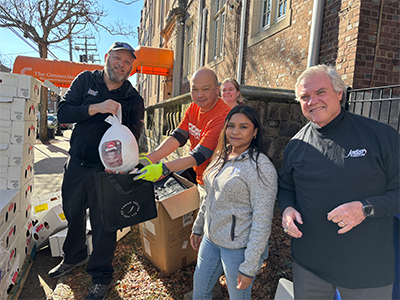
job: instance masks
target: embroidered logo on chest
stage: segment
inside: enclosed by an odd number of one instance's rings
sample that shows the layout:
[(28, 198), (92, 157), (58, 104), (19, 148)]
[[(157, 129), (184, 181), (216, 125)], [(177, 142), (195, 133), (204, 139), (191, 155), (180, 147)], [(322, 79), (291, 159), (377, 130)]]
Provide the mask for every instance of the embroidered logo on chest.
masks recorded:
[(95, 91), (91, 89), (89, 89), (88, 92), (89, 95), (96, 96), (98, 95), (98, 91)]
[(367, 150), (365, 148), (363, 149), (350, 150), (348, 154), (344, 157), (346, 158), (353, 157), (351, 158), (361, 157), (365, 156), (367, 154)]

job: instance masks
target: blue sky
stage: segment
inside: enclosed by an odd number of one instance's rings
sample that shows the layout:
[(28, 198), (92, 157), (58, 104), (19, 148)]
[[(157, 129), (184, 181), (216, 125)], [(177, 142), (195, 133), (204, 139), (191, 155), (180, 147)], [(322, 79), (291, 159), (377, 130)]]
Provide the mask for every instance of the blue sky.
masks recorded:
[[(8, 29), (0, 28), (0, 55), (3, 64), (11, 68), (13, 64), (15, 57), (19, 55), (35, 57), (39, 57), (38, 52), (33, 49), (16, 35)], [(113, 24), (117, 19), (122, 20), (126, 23), (132, 25), (135, 31), (140, 24), (140, 13), (143, 7), (143, 0), (137, 2), (128, 6), (111, 0), (97, 0), (108, 12), (108, 16), (103, 19), (103, 24)], [(97, 45), (98, 57), (103, 65), (104, 61), (104, 55), (114, 41), (127, 41), (134, 49), (138, 45), (138, 41), (137, 37), (112, 36), (102, 29), (97, 36), (101, 37), (94, 40)], [(61, 60), (69, 60), (68, 45), (66, 42), (58, 45), (60, 48), (52, 46), (49, 49)], [(81, 51), (73, 51), (73, 61), (79, 61), (79, 55), (84, 53)], [(85, 40), (81, 40), (76, 42), (82, 44)], [(49, 59), (54, 59), (51, 55), (47, 55)], [(36, 50), (37, 48), (34, 43), (30, 41)]]

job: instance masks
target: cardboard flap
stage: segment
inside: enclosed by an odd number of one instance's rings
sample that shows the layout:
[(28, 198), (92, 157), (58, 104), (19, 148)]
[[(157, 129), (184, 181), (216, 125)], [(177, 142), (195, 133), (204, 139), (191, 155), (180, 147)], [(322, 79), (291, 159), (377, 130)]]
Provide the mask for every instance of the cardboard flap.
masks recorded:
[[(3, 103), (12, 103), (13, 101), (13, 97), (7, 96), (3, 94), (1, 94), (0, 97), (0, 102)], [(2, 88), (3, 86), (0, 85)], [(16, 92), (16, 89), (15, 90)], [(16, 93), (15, 94), (16, 96)]]
[(179, 193), (161, 201), (161, 203), (171, 218), (173, 220), (199, 208), (199, 196), (197, 188), (194, 184), (182, 177), (176, 174), (172, 174), (180, 183), (189, 188)]

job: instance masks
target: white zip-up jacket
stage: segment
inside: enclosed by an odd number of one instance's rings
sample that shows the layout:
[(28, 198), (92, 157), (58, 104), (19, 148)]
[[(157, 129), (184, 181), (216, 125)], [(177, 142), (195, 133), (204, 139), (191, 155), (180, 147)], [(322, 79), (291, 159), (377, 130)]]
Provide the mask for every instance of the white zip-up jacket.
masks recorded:
[(265, 154), (260, 154), (258, 161), (260, 172), (260, 177), (256, 169), (256, 163), (250, 158), (248, 150), (239, 156), (226, 162), (220, 172), (215, 176), (218, 167), (207, 173), (204, 182), (204, 187), (206, 191), (206, 195), (192, 229), (192, 233), (198, 235), (205, 234), (215, 245), (231, 249), (237, 249), (246, 248), (244, 262), (240, 265), (239, 270), (242, 274), (251, 277), (255, 276), (258, 270), (260, 258), (266, 247), (271, 231), (273, 211), (277, 193), (277, 173), (273, 165)]

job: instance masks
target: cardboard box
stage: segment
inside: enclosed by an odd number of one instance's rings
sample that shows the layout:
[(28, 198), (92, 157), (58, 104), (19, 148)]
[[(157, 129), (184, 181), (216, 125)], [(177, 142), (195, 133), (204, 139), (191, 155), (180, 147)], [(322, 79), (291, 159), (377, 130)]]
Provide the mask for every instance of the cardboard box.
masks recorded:
[[(54, 234), (49, 237), (49, 242), (51, 250), (51, 253), (53, 257), (60, 257), (64, 255), (64, 253), (62, 249), (66, 236), (67, 236), (68, 228), (65, 228), (59, 232)], [(88, 255), (90, 255), (91, 254), (93, 250), (92, 239), (91, 229), (91, 225), (89, 217), (87, 217), (86, 232), (86, 243), (88, 251)], [(126, 228), (117, 231), (117, 241), (118, 241), (123, 237), (130, 231), (130, 227), (126, 227)]]
[(117, 231), (117, 242), (127, 234), (130, 232), (131, 228), (132, 227), (126, 227)]
[(25, 207), (23, 206), (27, 204), (25, 203), (31, 202), (31, 200), (33, 193), (33, 186), (34, 178), (32, 178), (29, 180), (21, 187), (20, 192), (20, 207)]
[[(28, 222), (24, 228), (23, 228), (24, 230), (20, 234), (18, 238), (19, 246), (19, 252), (21, 259), (21, 263), (23, 263), (26, 257), (31, 254), (32, 248), (33, 250), (34, 243), (32, 235), (33, 231), (33, 226), (31, 221), (29, 225)], [(26, 235), (27, 232), (31, 232), (29, 236)]]
[(7, 272), (9, 272), (14, 264), (18, 256), (19, 252), (19, 240), (17, 236), (16, 240), (14, 240), (13, 244), (9, 247), (7, 255), (7, 261), (8, 259), (7, 266)]
[(196, 261), (197, 257), (197, 251), (193, 250), (190, 244), (190, 236), (193, 223), (197, 214), (197, 210), (199, 206), (199, 198), (197, 186), (177, 174), (172, 174), (176, 179), (188, 188), (183, 191), (157, 203), (158, 217), (140, 224), (140, 233), (145, 256), (159, 269), (167, 276), (184, 267)]
[(0, 237), (3, 235), (6, 229), (16, 217), (19, 211), (20, 201), (20, 190), (0, 190)]
[(28, 120), (35, 121), (36, 119), (36, 115), (38, 104), (28, 99), (22, 98), (12, 97), (0, 95), (0, 119), (4, 120), (21, 121), (30, 121)]
[(33, 77), (28, 75), (24, 75), (8, 73), (0, 72), (0, 95), (5, 96), (17, 97), (26, 98), (38, 103), (40, 102), (40, 98), (41, 88), (42, 82)]
[(4, 190), (7, 189), (19, 189), (23, 186), (32, 178), (34, 173), (33, 168), (34, 163), (31, 161), (22, 166), (4, 166), (0, 168), (0, 189)]
[(30, 121), (16, 122), (9, 120), (0, 120), (0, 134), (1, 148), (5, 150), (5, 146), (3, 144), (11, 143), (12, 144), (21, 144), (30, 143), (30, 142), (34, 143), (36, 139), (36, 128), (37, 124), (36, 121)]
[(32, 198), (33, 209), (32, 213), (35, 218), (39, 219), (43, 214), (47, 212), (52, 208), (58, 205), (62, 205), (61, 191), (55, 191), (57, 192), (53, 192), (42, 195), (33, 199)]
[(34, 227), (33, 234), (34, 241), (38, 249), (43, 246), (47, 244), (49, 236), (60, 231), (65, 228), (66, 228), (68, 223), (66, 219), (61, 205), (57, 205), (48, 211), (39, 221)]
[[(21, 230), (27, 223), (28, 222), (32, 222), (31, 217), (32, 207), (32, 203), (30, 202), (28, 202), (24, 204), (20, 210), (20, 226)], [(20, 206), (21, 208), (21, 205)]]
[(274, 300), (293, 300), (294, 298), (293, 283), (290, 281), (284, 278), (280, 278), (282, 279), (279, 279), (277, 290), (275, 295)]
[(32, 141), (31, 143), (19, 144), (4, 143), (0, 144), (0, 168), (7, 166), (18, 166), (20, 167), (28, 162), (32, 162), (34, 159), (34, 144)]
[(20, 260), (19, 254), (18, 253), (14, 263), (10, 269), (10, 271), (6, 273), (0, 284), (0, 294), (4, 297), (0, 299), (7, 299), (7, 295), (11, 292), (17, 281), (17, 278), (19, 274), (19, 270)]
[(7, 228), (3, 234), (0, 239), (0, 244), (2, 244), (7, 251), (14, 242), (17, 239), (19, 231), (19, 212), (17, 215)]
[[(64, 253), (62, 248), (67, 235), (68, 229), (69, 228), (66, 228), (61, 231), (52, 235), (49, 237), (49, 241), (52, 257), (61, 257), (65, 254)], [(87, 229), (86, 232), (86, 241), (88, 256), (92, 253), (93, 249), (92, 242), (92, 236), (91, 232), (89, 235), (89, 229)]]

